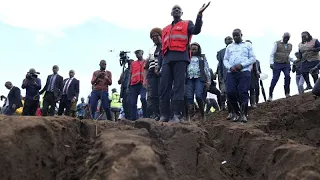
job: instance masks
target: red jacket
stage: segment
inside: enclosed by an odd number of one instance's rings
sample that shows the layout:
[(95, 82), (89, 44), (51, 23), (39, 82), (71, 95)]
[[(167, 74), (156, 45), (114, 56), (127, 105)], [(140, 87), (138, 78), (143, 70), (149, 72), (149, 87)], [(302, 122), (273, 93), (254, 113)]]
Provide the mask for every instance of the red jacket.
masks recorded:
[(191, 35), (188, 39), (188, 25), (189, 21), (180, 21), (173, 26), (171, 24), (167, 26), (163, 29), (162, 36), (162, 52), (164, 56), (168, 50), (173, 51), (178, 51), (183, 52), (187, 50), (187, 46), (188, 47), (192, 37)]
[(138, 60), (131, 63), (131, 78), (130, 85), (135, 85), (139, 83), (143, 83), (144, 77), (144, 67), (146, 62), (145, 60), (139, 61)]

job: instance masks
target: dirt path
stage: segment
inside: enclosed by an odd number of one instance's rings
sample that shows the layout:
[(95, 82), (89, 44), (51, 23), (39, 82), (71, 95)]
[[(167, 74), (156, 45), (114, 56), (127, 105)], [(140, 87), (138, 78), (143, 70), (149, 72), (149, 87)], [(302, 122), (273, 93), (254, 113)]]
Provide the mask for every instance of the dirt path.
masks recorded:
[(215, 180), (320, 180), (320, 100), (314, 100), (312, 96), (308, 94), (263, 104), (251, 113), (247, 124), (227, 122), (225, 113), (220, 113), (207, 117), (208, 121), (188, 124), (179, 124), (161, 123), (146, 119), (134, 122), (122, 121), (117, 123), (109, 122), (102, 122), (98, 124), (99, 137), (95, 138), (95, 124), (89, 121), (81, 123), (77, 120), (64, 117), (45, 118), (41, 117), (8, 117), (0, 116), (0, 174), (1, 180), (103, 180), (107, 179), (118, 180)]

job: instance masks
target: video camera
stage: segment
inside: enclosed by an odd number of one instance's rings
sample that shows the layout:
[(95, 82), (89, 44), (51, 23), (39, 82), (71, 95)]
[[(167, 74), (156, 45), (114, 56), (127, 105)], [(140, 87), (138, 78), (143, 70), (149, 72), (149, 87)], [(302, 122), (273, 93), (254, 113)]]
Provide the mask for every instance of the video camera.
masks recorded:
[(35, 79), (39, 76), (37, 75), (41, 73), (37, 72), (27, 72), (26, 77), (26, 78), (30, 80), (31, 79)]
[(126, 54), (131, 52), (130, 51), (120, 51), (119, 55), (120, 59), (119, 58), (120, 66), (125, 66), (126, 63), (128, 63), (129, 65), (130, 61), (129, 56)]

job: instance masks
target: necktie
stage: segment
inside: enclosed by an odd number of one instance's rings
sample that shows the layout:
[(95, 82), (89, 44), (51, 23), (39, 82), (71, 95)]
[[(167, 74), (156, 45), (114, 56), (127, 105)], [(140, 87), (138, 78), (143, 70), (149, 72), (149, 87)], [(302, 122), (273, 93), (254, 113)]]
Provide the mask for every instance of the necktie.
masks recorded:
[(48, 91), (52, 91), (53, 89), (52, 85), (53, 87), (53, 83), (52, 83), (54, 75), (52, 75), (50, 79), (50, 84), (48, 88)]
[(70, 77), (67, 81), (66, 85), (65, 85), (63, 93), (66, 94), (67, 92), (68, 86), (71, 79)]

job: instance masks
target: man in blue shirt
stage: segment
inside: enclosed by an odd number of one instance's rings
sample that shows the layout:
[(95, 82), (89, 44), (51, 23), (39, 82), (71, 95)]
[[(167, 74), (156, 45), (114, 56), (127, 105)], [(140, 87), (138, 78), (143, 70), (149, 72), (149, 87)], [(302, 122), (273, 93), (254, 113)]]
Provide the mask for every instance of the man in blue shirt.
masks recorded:
[(27, 116), (35, 116), (37, 108), (38, 108), (40, 96), (39, 93), (40, 88), (41, 90), (41, 80), (36, 76), (41, 73), (35, 71), (35, 69), (31, 68), (27, 74), (25, 79), (23, 80), (22, 89), (26, 89), (26, 93), (23, 110), (22, 115)]
[(229, 70), (228, 71), (226, 85), (227, 95), (229, 100), (232, 105), (234, 112), (233, 116), (232, 121), (237, 122), (235, 121), (247, 122), (247, 114), (249, 93), (248, 92), (250, 87), (251, 73), (252, 64), (256, 62), (255, 56), (252, 49), (252, 45), (248, 42), (242, 42), (242, 33), (240, 29), (235, 29), (232, 34), (233, 35), (234, 43), (228, 45), (225, 54), (223, 62), (225, 67)]
[(81, 103), (77, 105), (77, 115), (79, 119), (84, 119), (85, 115), (85, 109), (87, 106), (86, 102), (85, 104), (85, 100), (82, 96), (81, 101)]

